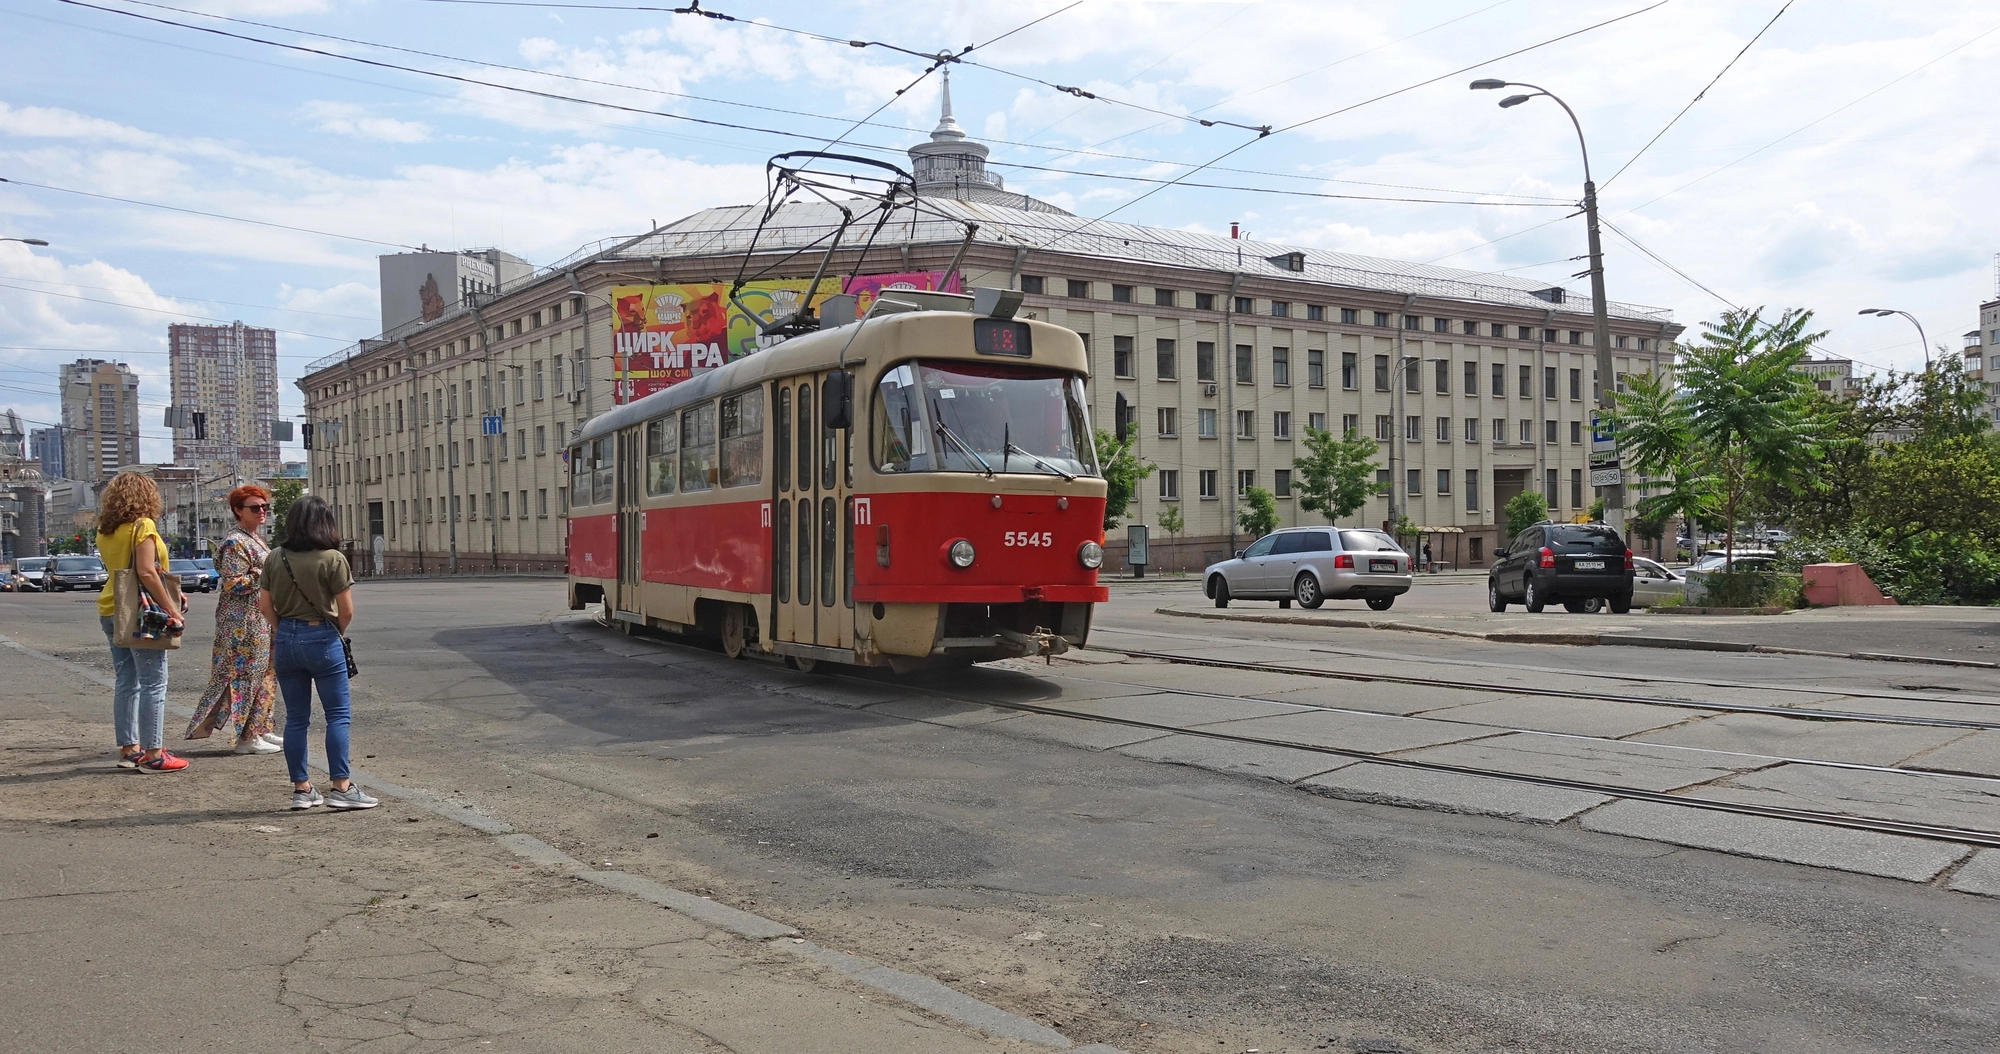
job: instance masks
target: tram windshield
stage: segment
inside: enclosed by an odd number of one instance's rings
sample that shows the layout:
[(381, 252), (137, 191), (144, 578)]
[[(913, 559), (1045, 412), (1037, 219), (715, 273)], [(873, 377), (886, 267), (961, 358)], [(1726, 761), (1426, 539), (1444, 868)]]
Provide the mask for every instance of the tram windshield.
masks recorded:
[(922, 472), (1037, 473), (1072, 476), (1098, 475), (1080, 376), (1039, 367), (953, 361), (919, 361), (895, 366), (882, 377), (875, 402), (872, 456), (883, 472)]

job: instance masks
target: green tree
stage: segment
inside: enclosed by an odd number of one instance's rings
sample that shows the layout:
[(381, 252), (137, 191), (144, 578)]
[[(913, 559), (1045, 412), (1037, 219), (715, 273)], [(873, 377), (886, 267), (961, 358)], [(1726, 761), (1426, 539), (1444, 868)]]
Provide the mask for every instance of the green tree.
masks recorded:
[(1270, 533), (1277, 528), (1279, 520), (1274, 494), (1256, 485), (1246, 489), (1243, 503), (1239, 509), (1237, 517), (1239, 526), (1254, 539)]
[(1171, 542), (1176, 543), (1172, 546), (1174, 571), (1179, 572), (1177, 537), (1186, 527), (1179, 504), (1168, 504), (1160, 514), (1160, 528), (1169, 534)]
[(1618, 433), (1620, 456), (1647, 479), (1639, 489), (1653, 492), (1636, 509), (1641, 518), (1681, 513), (1695, 519), (1719, 514), (1729, 535), (1725, 548), (1734, 549), (1733, 530), (1754, 488), (1797, 481), (1822, 456), (1821, 419), (1816, 413), (1812, 381), (1794, 368), (1825, 333), (1807, 333), (1812, 312), (1787, 308), (1775, 322), (1765, 323), (1761, 310), (1726, 311), (1717, 323), (1705, 323), (1702, 341), (1685, 347), (1675, 375), (1680, 387), (1673, 391), (1661, 378), (1631, 377), (1611, 417)]
[(271, 504), (272, 545), (283, 544), (284, 518), (291, 506), (304, 494), (304, 482), (296, 479), (277, 479), (272, 486)]
[(1533, 491), (1524, 491), (1508, 501), (1504, 509), (1507, 526), (1507, 537), (1511, 538), (1530, 527), (1549, 518), (1549, 511), (1544, 495)]
[(1385, 493), (1387, 488), (1376, 481), (1378, 441), (1361, 438), (1351, 430), (1338, 439), (1326, 430), (1307, 427), (1305, 437), (1307, 455), (1292, 462), (1296, 476), (1292, 490), (1301, 508), (1322, 513), (1335, 522), (1360, 510), (1369, 497)]

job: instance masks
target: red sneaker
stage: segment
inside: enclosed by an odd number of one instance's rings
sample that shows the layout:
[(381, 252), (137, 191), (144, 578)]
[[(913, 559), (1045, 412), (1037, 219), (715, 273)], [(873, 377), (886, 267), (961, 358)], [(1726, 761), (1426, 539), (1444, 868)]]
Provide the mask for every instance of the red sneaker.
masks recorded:
[(143, 758), (139, 761), (138, 768), (140, 772), (162, 773), (179, 771), (188, 767), (188, 761), (167, 751), (162, 751), (159, 757), (148, 759)]

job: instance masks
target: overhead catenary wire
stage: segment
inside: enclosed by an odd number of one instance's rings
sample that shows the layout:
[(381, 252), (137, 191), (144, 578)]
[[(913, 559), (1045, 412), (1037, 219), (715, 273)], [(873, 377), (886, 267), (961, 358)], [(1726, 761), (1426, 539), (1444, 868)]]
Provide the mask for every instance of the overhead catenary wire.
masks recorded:
[(401, 243), (308, 228), (268, 221), (229, 215), (94, 192), (54, 186), (8, 177), (0, 177), (0, 183), (105, 200), (192, 215), (262, 226), (325, 237), (361, 242), (393, 248), (416, 250), (420, 247)]
[[(188, 312), (130, 304), (49, 290), (35, 289), (0, 281), (0, 287), (40, 295), (82, 301), (125, 310), (145, 312), (217, 323), (230, 324), (238, 320), (199, 315)], [(353, 338), (310, 333), (290, 330), (274, 329), (274, 332), (290, 336), (333, 341), (351, 345)]]
[(1779, 19), (1797, 0), (1787, 0), (1783, 5), (1686, 105), (1599, 187), (1600, 191), (1605, 188), (1642, 156), (1684, 116), (1691, 110)]

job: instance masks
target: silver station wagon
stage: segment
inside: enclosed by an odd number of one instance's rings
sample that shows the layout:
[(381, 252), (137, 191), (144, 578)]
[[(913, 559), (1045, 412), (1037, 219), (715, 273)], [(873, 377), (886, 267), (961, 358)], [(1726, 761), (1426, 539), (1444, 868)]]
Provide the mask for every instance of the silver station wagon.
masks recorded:
[(1294, 599), (1304, 608), (1318, 608), (1325, 600), (1364, 599), (1372, 610), (1387, 610), (1398, 596), (1410, 590), (1412, 583), (1411, 557), (1385, 532), (1364, 528), (1311, 527), (1282, 529), (1259, 539), (1231, 559), (1208, 567), (1204, 573), (1204, 593), (1223, 609), (1234, 599), (1277, 600), (1280, 607), (1290, 607)]

